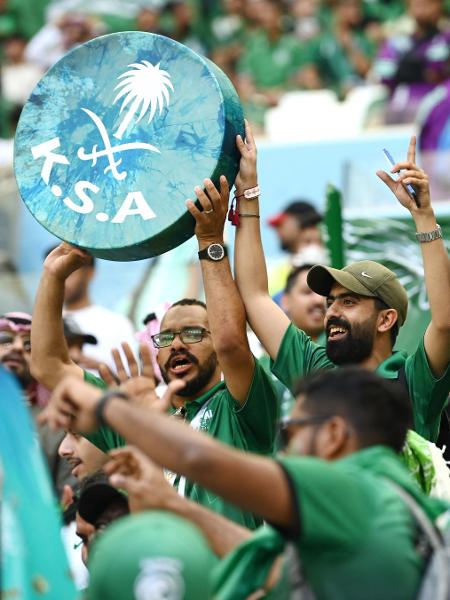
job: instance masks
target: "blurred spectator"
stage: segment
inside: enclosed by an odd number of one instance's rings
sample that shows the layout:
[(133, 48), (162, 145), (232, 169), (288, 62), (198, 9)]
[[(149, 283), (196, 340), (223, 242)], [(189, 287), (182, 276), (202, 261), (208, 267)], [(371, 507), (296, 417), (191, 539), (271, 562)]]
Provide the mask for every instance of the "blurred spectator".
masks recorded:
[(298, 39), (302, 41), (307, 41), (317, 36), (321, 30), (321, 24), (319, 16), (320, 0), (291, 0), (290, 3), (289, 10), (290, 14), (293, 19), (293, 30)]
[(285, 287), (288, 275), (292, 268), (301, 266), (305, 264), (314, 264), (318, 262), (327, 262), (326, 252), (323, 248), (319, 224), (323, 218), (313, 205), (303, 200), (296, 200), (291, 203), (281, 212), (269, 218), (268, 224), (276, 230), (281, 249), (289, 254), (288, 261), (284, 260), (270, 271), (269, 278), (270, 293), (275, 295), (275, 300), (279, 303), (281, 296), (281, 291)]
[(16, 34), (18, 31), (18, 27), (17, 20), (15, 16), (8, 8), (8, 0), (0, 0), (0, 41), (3, 39)]
[(224, 14), (219, 15), (212, 20), (211, 26), (214, 43), (214, 48), (212, 54), (212, 59), (232, 80), (235, 79), (235, 74), (237, 62), (242, 53), (244, 41), (247, 33), (246, 28), (246, 23), (243, 13), (244, 9), (243, 4), (243, 0), (223, 0), (223, 6)]
[[(33, 417), (36, 418), (42, 410), (44, 403), (45, 391), (32, 376), (30, 371), (31, 351), (31, 315), (20, 312), (10, 312), (0, 316), (0, 364), (7, 370), (15, 376), (22, 390), (24, 398)], [(53, 431), (46, 425), (40, 425), (38, 431), (40, 444), (44, 453), (57, 497), (60, 497), (65, 484), (74, 482), (70, 474), (70, 467), (65, 461), (61, 461), (57, 451), (65, 432), (60, 431)]]
[(277, 105), (280, 98), (283, 93), (298, 86), (301, 76), (300, 71), (307, 61), (305, 50), (294, 35), (285, 33), (282, 26), (282, 15), (281, 4), (276, 0), (252, 0), (252, 11), (258, 27), (252, 35), (248, 36), (241, 59), (238, 64), (238, 90), (243, 101), (248, 104), (249, 117), (262, 124), (262, 116), (266, 108)]
[(136, 29), (140, 31), (145, 32), (154, 33), (162, 35), (166, 35), (166, 33), (161, 29), (160, 24), (160, 9), (156, 6), (147, 6), (149, 7), (142, 8), (138, 14), (136, 20)]
[(357, 85), (363, 83), (366, 76), (369, 71), (376, 48), (374, 43), (362, 29), (362, 11), (361, 0), (336, 0), (329, 29), (313, 40), (309, 47), (309, 64), (303, 76), (303, 84), (310, 88), (332, 88), (340, 98), (344, 98), (347, 92)]
[(36, 64), (46, 70), (59, 60), (66, 53), (73, 48), (95, 37), (101, 33), (100, 23), (85, 15), (73, 13), (67, 13), (56, 21), (47, 23), (32, 39), (28, 45), (26, 52), (26, 56), (27, 60)]
[(172, 20), (172, 25), (169, 34), (171, 38), (187, 46), (199, 54), (205, 54), (207, 49), (201, 38), (197, 26), (198, 21), (192, 5), (188, 2), (181, 0), (173, 0), (167, 4), (167, 9)]
[(305, 264), (292, 270), (287, 279), (286, 286), (281, 297), (281, 306), (297, 328), (303, 330), (314, 341), (324, 344), (326, 340), (324, 333), (325, 301), (324, 298), (315, 292), (308, 286), (307, 279), (307, 274), (312, 265)]
[(101, 363), (94, 359), (87, 356), (83, 350), (85, 344), (94, 345), (98, 344), (97, 338), (91, 334), (83, 332), (76, 322), (69, 317), (64, 318), (64, 333), (68, 348), (70, 358), (78, 365), (85, 369), (92, 371), (98, 371), (98, 368)]
[(43, 73), (43, 70), (39, 67), (26, 61), (25, 56), (25, 50), (27, 45), (27, 41), (23, 36), (16, 35), (6, 39), (4, 45), (4, 63), (1, 70), (1, 89), (4, 97), (7, 102), (15, 105), (24, 105)]
[(88, 332), (97, 339), (98, 343), (84, 350), (85, 356), (96, 361), (105, 363), (113, 369), (115, 368), (111, 355), (111, 348), (119, 348), (122, 342), (128, 342), (132, 348), (135, 347), (134, 330), (130, 321), (124, 316), (109, 309), (91, 302), (89, 293), (90, 283), (95, 274), (95, 263), (92, 256), (90, 264), (82, 267), (70, 275), (66, 280), (64, 300), (64, 317), (70, 317), (71, 321), (76, 323), (82, 332)]
[(381, 81), (388, 86), (390, 93), (390, 98), (385, 117), (387, 123), (394, 123), (413, 122), (418, 106), (423, 97), (435, 87), (450, 77), (450, 30), (448, 26), (443, 24), (444, 8), (443, 0), (409, 0), (408, 9), (410, 15), (414, 21), (414, 32), (410, 34), (401, 34), (388, 39), (382, 48), (375, 64), (375, 71)]

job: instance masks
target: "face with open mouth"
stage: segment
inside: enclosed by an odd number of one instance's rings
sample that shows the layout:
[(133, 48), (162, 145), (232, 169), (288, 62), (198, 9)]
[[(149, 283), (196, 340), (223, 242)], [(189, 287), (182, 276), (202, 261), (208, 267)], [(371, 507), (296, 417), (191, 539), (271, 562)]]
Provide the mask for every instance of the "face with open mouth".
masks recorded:
[(100, 469), (107, 460), (107, 455), (81, 435), (67, 431), (58, 449), (58, 455), (68, 461), (72, 468), (71, 474), (78, 479), (81, 479), (87, 475)]
[[(188, 398), (199, 394), (217, 374), (219, 369), (210, 333), (205, 333), (200, 341), (192, 343), (186, 343), (178, 333), (174, 338), (171, 344), (158, 350), (158, 362), (164, 381), (168, 383), (175, 379), (182, 379), (187, 384), (177, 395)], [(168, 310), (161, 324), (161, 331), (169, 331), (178, 332), (190, 328), (201, 328), (208, 331), (209, 327), (205, 310), (202, 306), (178, 305)]]
[(328, 358), (337, 365), (354, 364), (359, 364), (368, 358), (371, 354), (374, 346), (378, 313), (375, 308), (373, 298), (359, 296), (350, 292), (341, 286), (334, 285), (328, 298), (328, 309), (326, 315), (325, 329), (327, 338), (326, 343), (326, 350)]

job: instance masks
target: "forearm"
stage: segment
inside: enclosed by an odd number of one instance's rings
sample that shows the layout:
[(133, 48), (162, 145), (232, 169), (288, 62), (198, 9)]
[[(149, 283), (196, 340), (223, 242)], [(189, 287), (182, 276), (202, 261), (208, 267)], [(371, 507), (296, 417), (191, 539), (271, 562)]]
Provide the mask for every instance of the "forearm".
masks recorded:
[(290, 494), (286, 479), (281, 469), (273, 460), (249, 453), (244, 453), (219, 442), (163, 414), (141, 409), (121, 400), (114, 398), (106, 404), (103, 415), (106, 424), (123, 436), (128, 442), (141, 450), (157, 464), (196, 482), (231, 503), (247, 511), (259, 514), (264, 518), (280, 525), (289, 525), (292, 519)]
[[(260, 231), (260, 220), (256, 217), (241, 217), (240, 224), (236, 229), (235, 238), (235, 255), (234, 260), (236, 281), (240, 292), (247, 309), (247, 306), (255, 296), (262, 295), (268, 296), (268, 278)], [(239, 212), (242, 214), (259, 214), (259, 203), (258, 199), (252, 200), (245, 200), (245, 198), (239, 198)], [(235, 194), (242, 194), (244, 190), (237, 190)]]
[[(420, 244), (423, 259), (425, 282), (430, 308), (433, 323), (436, 328), (448, 331), (450, 327), (450, 261), (443, 239), (439, 239), (429, 242)], [(422, 215), (422, 210), (413, 215), (417, 232), (421, 233), (433, 231), (436, 227), (436, 218), (431, 208)]]
[(203, 533), (207, 539), (211, 548), (218, 557), (222, 558), (240, 544), (244, 542), (251, 536), (251, 532), (247, 529), (204, 507), (199, 504), (181, 497), (177, 496), (171, 496), (164, 508), (181, 516), (186, 518), (195, 524)]
[(62, 316), (62, 311), (64, 295), (64, 283), (44, 270), (37, 292), (33, 314), (31, 337), (32, 353), (32, 372), (35, 378), (49, 389), (53, 389), (59, 381), (64, 370), (66, 375), (69, 369), (74, 373), (81, 370), (70, 359), (67, 346), (65, 341)]

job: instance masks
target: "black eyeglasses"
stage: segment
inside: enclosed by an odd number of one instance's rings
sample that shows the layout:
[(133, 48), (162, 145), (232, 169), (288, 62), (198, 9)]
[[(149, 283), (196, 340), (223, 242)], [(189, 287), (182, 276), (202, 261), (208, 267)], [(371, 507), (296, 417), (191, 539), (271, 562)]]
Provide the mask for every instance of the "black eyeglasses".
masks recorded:
[(206, 333), (210, 333), (210, 331), (202, 327), (186, 327), (177, 331), (164, 331), (154, 335), (151, 337), (155, 348), (162, 348), (171, 345), (178, 334), (182, 342), (186, 344), (193, 344), (201, 341)]
[(281, 447), (284, 448), (286, 447), (289, 441), (289, 429), (293, 426), (317, 425), (325, 422), (332, 417), (329, 415), (312, 415), (312, 416), (301, 418), (297, 418), (285, 417), (280, 420), (279, 425), (279, 435)]

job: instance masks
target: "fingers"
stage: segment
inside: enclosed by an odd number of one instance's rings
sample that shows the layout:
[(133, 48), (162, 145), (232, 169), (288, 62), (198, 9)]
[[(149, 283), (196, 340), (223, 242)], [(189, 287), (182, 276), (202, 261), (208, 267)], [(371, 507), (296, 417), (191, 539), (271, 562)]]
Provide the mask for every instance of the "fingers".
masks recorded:
[(398, 181), (403, 181), (407, 179), (412, 177), (422, 181), (424, 182), (428, 180), (428, 179), (424, 172), (416, 170), (406, 170), (402, 172), (401, 172), (398, 178)]
[[(203, 210), (203, 212), (207, 213), (208, 212), (214, 210), (214, 208), (210, 199), (202, 189), (200, 186), (195, 186), (194, 190), (198, 200)], [(209, 186), (209, 191), (208, 189), (209, 193), (211, 189), (211, 186)], [(205, 180), (205, 182), (206, 182), (210, 180)]]
[(186, 200), (186, 206), (188, 210), (194, 218), (197, 222), (198, 221), (200, 217), (201, 219), (202, 213), (197, 207), (191, 199), (187, 199), (189, 200)]
[(116, 369), (117, 376), (120, 382), (123, 383), (129, 379), (128, 373), (126, 371), (119, 351), (117, 348), (113, 348), (111, 352)]
[(185, 387), (185, 382), (182, 380), (174, 380), (169, 383), (166, 390), (164, 394), (158, 403), (155, 407), (162, 411), (167, 412), (172, 403), (173, 397), (176, 396), (179, 391)]
[(245, 132), (247, 149), (250, 150), (256, 150), (256, 146), (254, 138), (251, 127), (247, 119), (245, 119)]
[(394, 192), (397, 182), (385, 172), (381, 170), (380, 170), (376, 172), (377, 176), (388, 186), (390, 190)]
[(228, 182), (225, 176), (223, 174), (220, 178), (220, 196), (221, 200), (225, 203), (225, 209), (226, 207), (227, 209), (230, 192), (230, 190)]
[(104, 380), (108, 387), (108, 388), (117, 386), (117, 382), (116, 378), (109, 367), (106, 364), (102, 363), (98, 365), (98, 371), (100, 375), (100, 377)]
[(137, 362), (136, 358), (130, 346), (127, 342), (123, 342), (121, 345), (128, 362), (129, 372), (131, 377), (137, 377), (139, 374), (139, 366)]
[(407, 155), (407, 161), (414, 164), (416, 160), (416, 136), (412, 135), (409, 145)]
[(139, 346), (139, 351), (142, 363), (142, 375), (150, 379), (155, 380), (155, 376), (154, 371), (152, 360), (151, 351), (149, 347), (146, 343), (141, 343)]

